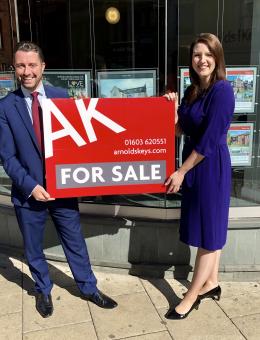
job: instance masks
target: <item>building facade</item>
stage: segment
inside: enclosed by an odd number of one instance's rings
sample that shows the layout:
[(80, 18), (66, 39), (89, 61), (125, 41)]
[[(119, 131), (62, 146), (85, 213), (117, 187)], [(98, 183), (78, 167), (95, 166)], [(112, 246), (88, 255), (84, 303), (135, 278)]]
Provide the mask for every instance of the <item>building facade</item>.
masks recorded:
[[(77, 0), (0, 0), (0, 97), (4, 96), (17, 85), (13, 77), (12, 54), (17, 41), (32, 40), (42, 47), (46, 61), (45, 82), (67, 88), (72, 96), (84, 95), (95, 97), (139, 97), (160, 96), (168, 90), (178, 90), (181, 95), (189, 83), (188, 67), (189, 45), (195, 35), (201, 32), (210, 32), (216, 34), (223, 44), (227, 68), (227, 78), (233, 86), (236, 102), (235, 114), (228, 136), (228, 141), (232, 162), (232, 188), (230, 212), (229, 239), (222, 261), (222, 272), (260, 276), (260, 253), (258, 245), (260, 240), (260, 149), (259, 145), (260, 119), (259, 103), (260, 31), (260, 2), (255, 0)], [(193, 251), (178, 242), (178, 221), (181, 195), (145, 194), (139, 195), (127, 195), (86, 197), (80, 198), (83, 224), (90, 225), (86, 230), (92, 260), (97, 264), (128, 267), (147, 265), (165, 266), (172, 269), (181, 268), (183, 274), (193, 261)], [(21, 238), (11, 235), (14, 221), (10, 209), (6, 214), (3, 202), (1, 210), (9, 236), (0, 231), (2, 245), (21, 246)], [(50, 225), (46, 243), (46, 252), (50, 257), (63, 258), (60, 247), (53, 238)], [(8, 200), (11, 182), (0, 167), (0, 192), (4, 203)], [(176, 140), (176, 168), (181, 162), (182, 139)]]

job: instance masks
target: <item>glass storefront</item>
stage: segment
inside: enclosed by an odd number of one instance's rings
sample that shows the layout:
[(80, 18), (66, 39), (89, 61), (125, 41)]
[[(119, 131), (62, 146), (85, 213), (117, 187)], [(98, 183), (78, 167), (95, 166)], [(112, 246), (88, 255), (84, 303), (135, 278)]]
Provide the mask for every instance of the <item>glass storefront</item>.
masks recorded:
[(225, 1), (201, 1), (180, 1), (179, 14), (179, 65), (187, 65), (188, 61), (188, 45), (195, 33), (208, 31), (218, 35), (223, 44), (228, 74), (228, 79), (232, 84), (234, 89), (236, 100), (236, 107), (232, 127), (229, 136), (229, 144), (232, 162), (232, 176), (233, 180), (231, 200), (231, 206), (241, 207), (259, 205), (260, 201), (259, 134), (259, 62), (260, 44), (257, 38), (259, 31), (259, 25), (257, 25), (260, 13), (260, 5), (259, 1), (233, 0)]
[[(260, 189), (259, 104), (259, 80), (260, 46), (259, 36), (260, 4), (258, 0), (231, 0), (227, 1), (215, 0), (85, 0), (25, 0), (15, 1), (0, 0), (11, 15), (9, 26), (13, 33), (8, 35), (12, 47), (17, 40), (33, 40), (41, 46), (45, 55), (47, 67), (45, 80), (54, 85), (64, 86), (70, 84), (71, 95), (76, 97), (78, 93), (93, 97), (110, 96), (133, 97), (145, 95), (152, 96), (160, 96), (168, 90), (182, 91), (189, 82), (187, 70), (190, 43), (196, 34), (203, 32), (211, 32), (218, 35), (223, 44), (229, 80), (232, 84), (236, 98), (236, 108), (232, 126), (228, 138), (232, 162), (233, 183), (232, 187), (231, 206), (236, 207), (258, 206), (260, 202)], [(88, 197), (82, 198), (83, 202), (166, 208), (179, 208), (181, 193), (176, 195), (150, 194), (142, 195), (127, 195)], [(15, 85), (10, 71), (12, 63), (10, 50), (1, 68), (0, 83), (0, 95), (4, 96)], [(10, 181), (0, 167), (0, 193), (10, 194)], [(102, 79), (110, 79), (117, 82), (117, 91), (106, 92), (102, 85)], [(1, 36), (0, 57), (5, 51), (7, 30), (3, 31), (3, 19), (0, 11)], [(134, 77), (137, 90), (122, 87), (124, 77)], [(176, 140), (176, 166), (180, 165), (182, 140)], [(153, 85), (144, 89), (144, 85), (152, 80)], [(78, 84), (78, 88), (71, 88), (72, 84)]]

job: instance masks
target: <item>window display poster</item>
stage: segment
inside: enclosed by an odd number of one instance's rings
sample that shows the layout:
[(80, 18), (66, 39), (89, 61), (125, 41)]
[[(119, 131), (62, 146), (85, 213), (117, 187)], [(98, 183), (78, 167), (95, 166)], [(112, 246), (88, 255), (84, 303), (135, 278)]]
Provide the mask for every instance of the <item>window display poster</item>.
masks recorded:
[(187, 88), (191, 83), (189, 75), (189, 69), (187, 68), (181, 68), (180, 71), (180, 98), (181, 100), (183, 96), (185, 91)]
[(70, 71), (50, 70), (46, 70), (43, 76), (43, 80), (44, 84), (54, 86), (60, 87), (68, 90), (69, 96), (73, 98), (84, 98), (91, 97), (91, 88), (90, 75), (90, 71)]
[(232, 166), (251, 166), (252, 158), (253, 133), (253, 123), (232, 123), (228, 132), (227, 137), (227, 142), (231, 158), (231, 162)]
[(15, 78), (13, 73), (6, 73), (0, 72), (0, 98), (1, 98), (5, 97), (8, 93), (14, 90), (15, 90)]
[(155, 68), (150, 70), (137, 70), (103, 71), (98, 71), (97, 75), (98, 79), (97, 81), (98, 89), (98, 97), (103, 98), (132, 98), (151, 97), (156, 96), (157, 92), (156, 85), (156, 72)]
[(233, 89), (235, 98), (235, 112), (237, 113), (241, 112), (245, 113), (249, 113), (254, 112), (255, 108), (256, 79), (257, 67), (226, 67), (227, 75), (227, 79), (230, 83)]
[(69, 99), (43, 99), (43, 117), (47, 190), (52, 197), (71, 197), (120, 194), (138, 194), (145, 193), (166, 192), (165, 179), (174, 171), (175, 157), (174, 128), (174, 102), (165, 100), (162, 96), (152, 98), (107, 98)]

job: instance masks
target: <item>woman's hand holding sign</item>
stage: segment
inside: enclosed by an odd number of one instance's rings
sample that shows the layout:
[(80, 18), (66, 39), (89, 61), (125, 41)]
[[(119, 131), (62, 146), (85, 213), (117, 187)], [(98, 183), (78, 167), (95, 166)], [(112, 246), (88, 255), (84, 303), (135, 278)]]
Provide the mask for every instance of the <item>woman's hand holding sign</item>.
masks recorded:
[(182, 183), (184, 179), (184, 174), (180, 169), (176, 171), (166, 180), (165, 185), (166, 186), (168, 187), (167, 193), (177, 193), (180, 189)]
[[(182, 182), (183, 182), (185, 173), (184, 173), (179, 169), (173, 173), (169, 176), (165, 183), (165, 186), (168, 187), (167, 192), (168, 193), (177, 193), (180, 189)], [(178, 125), (178, 93), (176, 92), (171, 92), (164, 95), (167, 99), (171, 101), (175, 101), (175, 131), (177, 136), (181, 135), (181, 130)]]
[(168, 100), (175, 101), (175, 124), (177, 124), (178, 120), (178, 93), (176, 92), (171, 92), (164, 95), (164, 98), (165, 96)]

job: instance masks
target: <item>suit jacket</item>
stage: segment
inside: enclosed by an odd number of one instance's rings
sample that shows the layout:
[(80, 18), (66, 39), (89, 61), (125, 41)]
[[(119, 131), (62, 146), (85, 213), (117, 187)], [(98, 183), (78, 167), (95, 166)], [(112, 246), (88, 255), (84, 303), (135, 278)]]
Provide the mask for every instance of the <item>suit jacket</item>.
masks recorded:
[[(44, 187), (44, 161), (38, 146), (31, 120), (21, 88), (11, 93), (4, 98), (0, 100), (0, 156), (5, 170), (12, 181), (12, 189), (11, 198), (14, 205), (22, 206), (30, 208), (43, 208), (45, 205), (41, 202), (37, 202), (33, 197), (29, 197), (34, 187), (38, 184)], [(47, 98), (68, 98), (67, 91), (62, 89), (49, 86), (44, 86), (45, 91)]]

